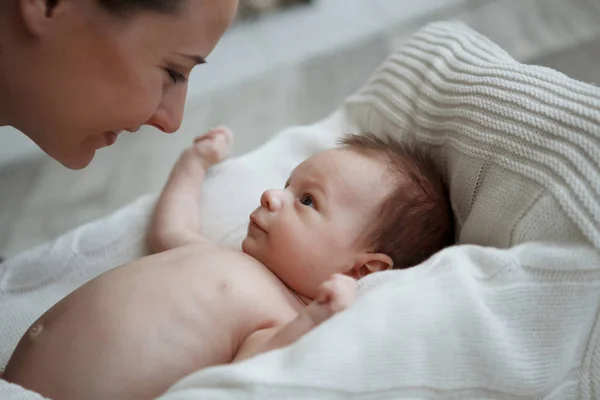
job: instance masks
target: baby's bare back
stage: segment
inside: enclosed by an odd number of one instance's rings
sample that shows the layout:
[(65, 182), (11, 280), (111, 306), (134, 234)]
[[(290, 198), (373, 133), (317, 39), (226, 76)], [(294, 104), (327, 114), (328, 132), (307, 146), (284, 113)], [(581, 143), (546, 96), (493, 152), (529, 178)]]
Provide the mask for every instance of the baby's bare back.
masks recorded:
[[(36, 321), (20, 342), (13, 357), (28, 365), (27, 374), (19, 370), (21, 362), (9, 363), (3, 377), (10, 380), (11, 375), (45, 377), (31, 382), (15, 382), (53, 398), (120, 398), (124, 393), (129, 398), (147, 398), (158, 395), (180, 378), (203, 367), (231, 362), (245, 338), (257, 330), (288, 322), (295, 317), (300, 305), (286, 287), (262, 264), (241, 252), (206, 242), (201, 242), (143, 258), (112, 270), (87, 283), (57, 304)], [(31, 364), (25, 361), (32, 356), (39, 371), (31, 371)], [(70, 377), (67, 384), (56, 387), (56, 381), (65, 382), (64, 376)]]

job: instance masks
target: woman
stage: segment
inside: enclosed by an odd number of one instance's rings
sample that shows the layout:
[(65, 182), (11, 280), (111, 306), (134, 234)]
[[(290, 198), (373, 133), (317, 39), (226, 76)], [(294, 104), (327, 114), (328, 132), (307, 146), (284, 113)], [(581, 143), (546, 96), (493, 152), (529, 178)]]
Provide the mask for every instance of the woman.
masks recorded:
[(187, 80), (193, 67), (204, 62), (230, 24), (237, 8), (237, 0), (0, 0), (0, 126), (10, 125), (22, 131), (44, 151), (68, 168), (81, 170), (91, 162), (97, 149), (113, 144), (122, 130), (136, 131), (141, 125), (151, 125), (167, 133), (174, 133), (181, 124), (187, 88)]
[(179, 128), (182, 118), (189, 74), (195, 65), (204, 63), (231, 22), (237, 7), (237, 0), (15, 0), (0, 2), (0, 126), (11, 125), (23, 132), (50, 156), (70, 169), (82, 169), (90, 163), (97, 149), (113, 144), (122, 130), (135, 131), (143, 125), (151, 125), (167, 133), (173, 133)]

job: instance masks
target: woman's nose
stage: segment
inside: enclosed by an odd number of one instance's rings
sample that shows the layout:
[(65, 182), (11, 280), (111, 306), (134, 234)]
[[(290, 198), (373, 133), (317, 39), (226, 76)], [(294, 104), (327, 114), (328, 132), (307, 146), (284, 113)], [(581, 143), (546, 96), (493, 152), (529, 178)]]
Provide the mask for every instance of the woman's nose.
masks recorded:
[(262, 194), (261, 199), (261, 206), (267, 209), (272, 212), (280, 210), (283, 204), (283, 191), (276, 189), (269, 189)]
[(182, 121), (187, 90), (186, 86), (182, 85), (178, 87), (174, 87), (164, 95), (158, 107), (153, 115), (147, 122), (148, 125), (151, 125), (161, 130), (166, 133), (174, 133), (180, 128)]

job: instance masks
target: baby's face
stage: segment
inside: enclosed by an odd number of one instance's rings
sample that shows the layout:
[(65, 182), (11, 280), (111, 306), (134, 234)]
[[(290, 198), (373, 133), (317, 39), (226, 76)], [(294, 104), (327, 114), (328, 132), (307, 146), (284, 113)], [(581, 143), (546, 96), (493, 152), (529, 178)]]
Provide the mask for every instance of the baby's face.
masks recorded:
[(299, 165), (292, 173), (284, 189), (272, 189), (263, 193), (260, 206), (251, 214), (247, 237), (242, 244), (243, 251), (262, 262), (287, 285), (300, 294), (313, 298), (320, 284), (334, 273), (346, 273), (352, 275), (352, 270), (360, 262), (359, 255), (367, 251), (365, 235), (369, 227), (377, 218), (384, 200), (392, 191), (387, 175), (387, 164), (381, 159), (371, 158), (350, 150), (337, 149), (319, 153)]

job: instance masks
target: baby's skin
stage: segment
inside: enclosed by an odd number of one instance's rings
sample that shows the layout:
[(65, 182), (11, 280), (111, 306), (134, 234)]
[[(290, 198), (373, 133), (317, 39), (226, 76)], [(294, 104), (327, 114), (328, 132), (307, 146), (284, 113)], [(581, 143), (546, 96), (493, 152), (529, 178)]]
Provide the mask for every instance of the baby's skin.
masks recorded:
[(212, 242), (202, 236), (198, 210), (199, 188), (207, 170), (228, 156), (234, 137), (227, 128), (216, 128), (199, 137), (181, 154), (157, 203), (148, 238), (154, 254), (115, 268), (86, 283), (59, 302), (39, 318), (24, 335), (8, 363), (2, 378), (54, 399), (145, 399), (160, 395), (179, 379), (201, 368), (240, 361), (254, 355), (288, 345), (319, 324), (351, 305), (356, 294), (356, 280), (370, 273), (390, 268), (391, 260), (386, 255), (370, 252), (364, 237), (369, 223), (376, 217), (381, 203), (389, 193), (385, 162), (343, 149), (330, 150), (316, 155), (297, 167), (283, 189), (266, 191), (261, 198), (261, 204), (250, 216), (249, 228), (241, 251)]

